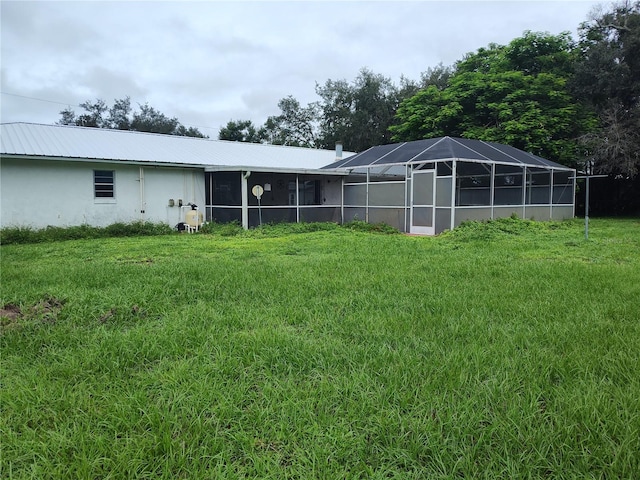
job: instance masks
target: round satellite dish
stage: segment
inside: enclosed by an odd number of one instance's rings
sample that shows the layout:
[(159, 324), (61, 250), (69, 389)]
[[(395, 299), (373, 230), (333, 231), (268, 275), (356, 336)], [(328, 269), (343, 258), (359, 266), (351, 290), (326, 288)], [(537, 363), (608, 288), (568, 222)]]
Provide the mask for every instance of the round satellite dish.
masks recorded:
[(252, 191), (253, 195), (258, 199), (260, 199), (264, 192), (264, 190), (262, 186), (260, 185), (255, 185), (254, 187), (253, 185)]

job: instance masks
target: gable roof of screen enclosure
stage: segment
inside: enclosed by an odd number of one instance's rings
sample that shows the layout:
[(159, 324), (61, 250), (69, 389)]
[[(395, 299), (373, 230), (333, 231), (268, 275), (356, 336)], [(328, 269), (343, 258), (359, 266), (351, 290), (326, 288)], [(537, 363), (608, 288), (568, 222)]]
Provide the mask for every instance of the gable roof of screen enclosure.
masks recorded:
[(350, 169), (380, 165), (401, 164), (416, 164), (433, 161), (456, 160), (489, 163), (495, 163), (573, 171), (573, 169), (507, 145), (491, 142), (446, 136), (436, 138), (377, 146), (326, 166), (325, 169)]
[[(1, 123), (1, 155), (64, 160), (127, 162), (160, 165), (202, 167), (208, 170), (237, 168), (263, 169), (271, 171), (290, 170), (298, 171), (316, 170), (336, 160), (336, 152), (332, 150), (226, 141), (129, 131), (85, 127), (23, 123)], [(353, 154), (349, 152), (343, 152), (343, 158)]]

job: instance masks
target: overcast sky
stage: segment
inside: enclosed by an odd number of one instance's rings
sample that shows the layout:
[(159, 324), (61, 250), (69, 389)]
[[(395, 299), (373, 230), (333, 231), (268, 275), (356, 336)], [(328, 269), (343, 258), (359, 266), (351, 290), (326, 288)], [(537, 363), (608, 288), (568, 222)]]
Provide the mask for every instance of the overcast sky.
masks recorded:
[(277, 101), (291, 94), (304, 105), (319, 99), (314, 92), (316, 83), (324, 84), (327, 79), (353, 81), (363, 67), (388, 77), (398, 84), (401, 75), (416, 81), (422, 72), (441, 63), (451, 65), (465, 54), (492, 43), (505, 44), (529, 30), (557, 34), (567, 30), (577, 39), (577, 29), (595, 5), (608, 3), (578, 0), (556, 1), (310, 1), (183, 1), (1, 1), (1, 122), (56, 123), (61, 109), (100, 97), (110, 105), (117, 99), (130, 95), (133, 105), (146, 103), (213, 138), (229, 120), (250, 119), (259, 127), (269, 115), (278, 115)]

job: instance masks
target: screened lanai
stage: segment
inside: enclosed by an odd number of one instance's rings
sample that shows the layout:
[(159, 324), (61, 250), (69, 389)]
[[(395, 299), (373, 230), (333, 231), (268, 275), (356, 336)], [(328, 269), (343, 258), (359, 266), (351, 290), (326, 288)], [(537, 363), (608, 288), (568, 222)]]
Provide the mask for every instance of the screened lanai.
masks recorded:
[[(345, 173), (318, 169), (309, 170), (301, 169), (296, 170), (255, 168), (238, 170), (234, 168), (208, 167), (205, 172), (206, 220), (213, 222), (226, 223), (236, 221), (240, 223), (246, 228), (256, 227), (263, 223), (330, 222), (341, 223), (342, 179)], [(259, 200), (252, 192), (255, 185), (263, 189)]]
[(507, 145), (463, 138), (442, 137), (373, 147), (363, 152), (332, 164), (323, 168), (347, 172), (343, 185), (342, 220), (348, 222), (357, 219), (373, 223), (383, 222), (405, 232), (433, 235), (455, 227), (468, 220), (484, 220), (512, 216), (540, 220), (559, 220), (574, 217), (575, 170)]

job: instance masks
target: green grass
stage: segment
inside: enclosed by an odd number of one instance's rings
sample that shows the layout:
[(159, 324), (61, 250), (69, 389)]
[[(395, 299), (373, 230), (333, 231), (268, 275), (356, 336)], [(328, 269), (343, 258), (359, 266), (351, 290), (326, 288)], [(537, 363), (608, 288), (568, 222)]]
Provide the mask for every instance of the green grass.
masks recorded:
[(224, 230), (210, 234), (87, 239), (2, 247), (2, 301), (8, 316), (1, 319), (1, 478), (274, 478), (635, 478), (640, 468), (640, 220), (592, 220), (588, 242), (581, 222), (539, 223), (508, 219), (484, 224), (470, 223), (437, 238), (386, 235), (335, 227), (288, 230), (282, 227), (244, 232)]

